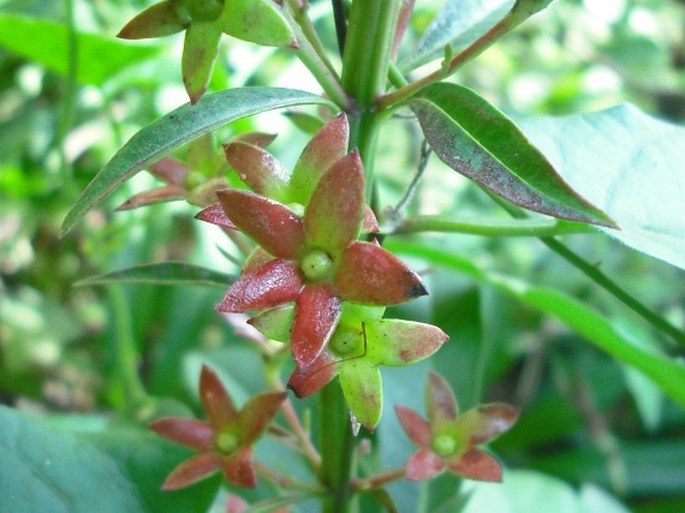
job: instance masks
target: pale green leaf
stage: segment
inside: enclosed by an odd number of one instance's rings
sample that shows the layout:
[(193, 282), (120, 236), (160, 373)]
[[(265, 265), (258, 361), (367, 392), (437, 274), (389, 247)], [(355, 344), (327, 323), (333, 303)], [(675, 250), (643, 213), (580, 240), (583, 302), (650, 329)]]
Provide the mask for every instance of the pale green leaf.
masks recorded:
[(444, 55), (444, 49), (446, 45), (450, 45), (456, 50), (469, 44), (477, 39), (509, 12), (514, 4), (514, 0), (447, 0), (428, 27), (423, 33), (414, 50), (400, 66), (404, 69), (412, 69)]
[(645, 114), (632, 105), (622, 105), (604, 111), (558, 118), (539, 118), (522, 121), (521, 126), (524, 131), (554, 165), (573, 188), (612, 218), (621, 229), (602, 228), (607, 234), (632, 248), (685, 269), (685, 174), (682, 169), (685, 158), (685, 128), (658, 120)]
[(303, 104), (332, 104), (322, 97), (301, 91), (280, 88), (260, 87), (245, 87), (218, 92), (203, 96), (195, 105), (185, 104), (140, 130), (122, 147), (90, 183), (67, 215), (62, 225), (61, 236), (69, 231), (79, 219), (111, 193), (114, 189), (140, 171), (179, 147), (232, 121), (269, 110)]

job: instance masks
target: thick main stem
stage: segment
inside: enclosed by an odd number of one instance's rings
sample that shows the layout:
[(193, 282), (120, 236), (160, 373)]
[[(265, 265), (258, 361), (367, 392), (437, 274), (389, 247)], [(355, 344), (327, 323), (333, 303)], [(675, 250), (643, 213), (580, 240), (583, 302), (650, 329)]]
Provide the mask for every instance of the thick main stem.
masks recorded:
[(354, 444), (353, 435), (347, 410), (347, 405), (338, 381), (337, 380), (324, 387), (320, 392), (318, 416), (319, 420), (319, 439), (320, 453), (322, 457), (321, 480), (328, 490), (328, 495), (324, 500), (323, 513), (346, 513), (350, 511), (351, 490), (350, 486)]
[[(346, 109), (350, 122), (350, 149), (357, 148), (364, 164), (366, 175), (366, 198), (373, 208), (372, 200), (374, 188), (373, 169), (379, 121), (383, 113), (375, 108), (377, 100), (385, 91), (392, 46), (401, 0), (355, 0), (351, 7), (343, 52), (342, 87), (352, 103)], [(321, 479), (329, 491), (329, 496), (324, 502), (324, 513), (349, 513), (353, 489), (350, 485), (352, 476), (354, 442), (347, 406), (339, 383), (335, 381), (324, 388), (320, 395), (319, 421), (320, 431), (320, 449), (322, 458)]]

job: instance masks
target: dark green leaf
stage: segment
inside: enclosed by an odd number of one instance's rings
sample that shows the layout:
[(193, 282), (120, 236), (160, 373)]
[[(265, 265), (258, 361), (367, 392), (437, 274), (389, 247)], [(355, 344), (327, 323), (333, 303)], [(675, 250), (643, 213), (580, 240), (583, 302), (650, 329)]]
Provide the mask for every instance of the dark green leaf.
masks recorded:
[(489, 103), (469, 89), (450, 83), (435, 83), (421, 90), (411, 101), (411, 106), (418, 118), (427, 141), (438, 157), (450, 167), (478, 183), (492, 192), (528, 209), (558, 217), (608, 226), (612, 224), (608, 216), (575, 193), (556, 172), (550, 163), (527, 139), (511, 120)]
[(447, 0), (440, 11), (435, 17), (423, 34), (412, 53), (402, 65), (402, 69), (413, 69), (443, 55), (445, 46), (449, 44), (456, 50), (473, 42), (509, 12), (514, 4), (514, 0)]
[(685, 231), (682, 224), (685, 219), (685, 174), (682, 169), (685, 158), (685, 128), (660, 121), (645, 114), (632, 105), (622, 105), (604, 111), (558, 118), (537, 118), (522, 122), (521, 126), (534, 142), (556, 166), (572, 186), (591, 202), (604, 210), (620, 226), (620, 230), (604, 229), (607, 234), (632, 248), (685, 269)]
[(189, 264), (174, 262), (162, 262), (136, 266), (121, 270), (90, 277), (79, 281), (75, 285), (79, 286), (98, 285), (105, 285), (113, 283), (140, 283), (170, 285), (183, 284), (211, 285), (212, 286), (225, 287), (234, 281), (234, 277), (217, 271)]
[[(53, 21), (0, 12), (0, 44), (12, 52), (34, 61), (64, 76), (69, 68), (68, 31), (66, 25)], [(78, 51), (76, 67), (76, 78), (79, 83), (101, 85), (118, 72), (142, 60), (147, 59), (158, 53), (158, 47), (127, 42), (98, 35), (80, 32), (77, 36), (77, 45)]]
[(195, 105), (186, 104), (140, 130), (122, 147), (99, 173), (84, 191), (76, 203), (68, 213), (62, 226), (61, 235), (67, 233), (82, 216), (106, 197), (119, 185), (140, 171), (177, 148), (232, 121), (262, 112), (279, 108), (307, 104), (332, 104), (322, 97), (301, 91), (280, 88), (260, 87), (247, 87), (224, 91), (203, 96)]

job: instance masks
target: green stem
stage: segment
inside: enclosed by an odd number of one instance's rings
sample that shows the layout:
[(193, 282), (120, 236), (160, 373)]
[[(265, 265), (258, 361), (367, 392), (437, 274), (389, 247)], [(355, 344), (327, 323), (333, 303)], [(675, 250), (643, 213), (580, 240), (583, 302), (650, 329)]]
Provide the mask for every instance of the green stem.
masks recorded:
[(517, 2), (510, 12), (501, 20), (476, 41), (456, 55), (448, 62), (444, 62), (441, 68), (420, 79), (406, 85), (382, 97), (378, 103), (381, 108), (388, 108), (410, 97), (429, 84), (443, 80), (454, 73), (461, 67), (484, 51), (531, 16), (531, 11), (518, 5), (526, 2)]
[(374, 161), (379, 123), (385, 115), (376, 105), (377, 100), (385, 90), (394, 34), (399, 14), (400, 0), (357, 0), (352, 4), (343, 58), (342, 85), (345, 91), (354, 99), (355, 105), (348, 112), (350, 123), (350, 148), (358, 148), (365, 168), (367, 189), (366, 194), (367, 201), (374, 207)]
[(310, 18), (307, 13), (308, 5), (305, 3), (298, 7), (295, 2), (292, 0), (290, 2), (292, 15), (301, 29), (304, 36), (309, 42), (322, 63), (327, 67), (331, 74), (337, 78), (337, 72), (333, 66), (323, 45), (314, 27)]
[(142, 382), (138, 373), (138, 351), (134, 339), (131, 315), (126, 297), (121, 285), (110, 285), (107, 289), (115, 323), (114, 334), (115, 372), (122, 384), (123, 400), (123, 407), (125, 411), (133, 414), (147, 396)]
[(65, 6), (67, 30), (67, 52), (68, 60), (62, 107), (55, 133), (54, 143), (58, 150), (60, 158), (62, 171), (66, 185), (73, 186), (71, 167), (70, 163), (68, 159), (64, 142), (73, 123), (76, 100), (76, 94), (78, 67), (78, 36), (75, 25), (75, 20), (73, 0), (65, 0)]
[(348, 513), (350, 509), (351, 492), (350, 485), (354, 443), (347, 406), (339, 382), (336, 380), (322, 389), (319, 396), (319, 410), (318, 415), (320, 428), (319, 443), (322, 458), (321, 475), (321, 480), (330, 492), (324, 502), (323, 513)]
[(642, 317), (655, 328), (668, 335), (680, 344), (685, 346), (685, 332), (679, 329), (638, 300), (596, 267), (556, 239), (544, 237), (539, 239), (549, 248), (574, 266), (616, 298)]
[(336, 74), (327, 59), (323, 60), (315, 47), (310, 41), (297, 20), (297, 16), (302, 16), (296, 1), (290, 0), (287, 5), (288, 9), (282, 10), (290, 22), (289, 23), (295, 34), (299, 47), (293, 51), (300, 60), (310, 71), (329, 98), (344, 110), (348, 108), (349, 99), (345, 93)]
[[(341, 82), (343, 89), (353, 102), (346, 109), (350, 123), (350, 148), (357, 148), (365, 168), (367, 201), (373, 206), (374, 187), (373, 168), (379, 123), (385, 114), (375, 108), (377, 99), (385, 90), (392, 46), (401, 0), (355, 0), (351, 6), (347, 31), (344, 44)], [(353, 492), (350, 485), (352, 473), (354, 443), (347, 406), (339, 382), (335, 381), (324, 388), (320, 394), (320, 406), (318, 414), (320, 423), (321, 479), (330, 492), (329, 496), (324, 502), (324, 513), (349, 513), (351, 506)]]
[[(549, 237), (540, 237), (541, 241), (549, 248), (575, 267), (604, 289), (639, 315), (656, 329), (668, 335), (680, 344), (685, 346), (685, 332), (676, 327), (626, 291), (599, 269), (556, 239)], [(508, 213), (516, 219), (526, 219), (529, 215), (519, 208), (492, 194), (488, 193), (490, 197)]]
[(549, 237), (566, 234), (595, 232), (594, 228), (586, 224), (562, 220), (538, 219), (529, 219), (512, 221), (502, 220), (491, 221), (454, 219), (437, 215), (426, 215), (406, 219), (400, 222), (388, 235), (415, 233), (422, 232), (440, 232), (461, 233), (497, 237), (526, 236)]

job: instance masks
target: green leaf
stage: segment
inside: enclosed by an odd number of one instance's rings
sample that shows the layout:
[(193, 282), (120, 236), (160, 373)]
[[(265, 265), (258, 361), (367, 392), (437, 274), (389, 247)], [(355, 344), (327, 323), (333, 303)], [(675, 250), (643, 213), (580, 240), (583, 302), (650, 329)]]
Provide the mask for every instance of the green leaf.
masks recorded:
[(167, 285), (188, 284), (217, 286), (224, 288), (234, 281), (235, 277), (206, 268), (178, 262), (162, 262), (156, 263), (139, 265), (125, 269), (86, 278), (77, 282), (75, 286), (104, 285), (115, 283), (134, 283)]
[(450, 167), (478, 183), (492, 192), (526, 208), (556, 217), (604, 225), (612, 225), (608, 216), (582, 198), (567, 185), (544, 156), (526, 138), (512, 121), (488, 102), (469, 89), (450, 83), (437, 83), (426, 87), (411, 99), (411, 106), (418, 118), (427, 141), (440, 159)]
[(79, 219), (111, 193), (115, 188), (140, 171), (177, 148), (232, 121), (269, 110), (303, 104), (332, 104), (322, 97), (301, 91), (280, 88), (258, 87), (247, 87), (218, 92), (203, 96), (195, 105), (185, 104), (142, 129), (127, 142), (98, 174), (84, 191), (67, 215), (62, 225), (61, 236), (67, 233)]
[(2, 500), (1, 510), (16, 513), (33, 513), (39, 511), (54, 513), (122, 513), (153, 513), (173, 510), (179, 513), (203, 511), (207, 508), (219, 483), (204, 483), (188, 491), (165, 495), (158, 489), (166, 474), (189, 453), (184, 449), (175, 447), (146, 433), (135, 431), (129, 432), (121, 438), (112, 434), (74, 433), (54, 427), (36, 417), (30, 416), (0, 405), (0, 496)]
[(533, 512), (578, 513), (628, 513), (627, 509), (611, 495), (591, 485), (584, 485), (580, 492), (567, 483), (555, 477), (532, 471), (514, 470), (505, 473), (504, 483), (483, 483), (467, 480), (464, 484), (464, 492), (472, 494), (462, 513), (473, 513), (487, 511), (496, 511), (502, 513), (529, 513)]
[(514, 0), (447, 0), (439, 12), (425, 31), (411, 54), (401, 65), (402, 69), (408, 70), (413, 69), (442, 56), (446, 45), (450, 45), (455, 49), (466, 46), (477, 39), (509, 12), (514, 4)]
[(538, 118), (520, 123), (525, 132), (557, 168), (572, 187), (614, 219), (620, 229), (602, 229), (610, 236), (637, 250), (681, 268), (685, 270), (685, 231), (682, 224), (685, 219), (685, 177), (682, 166), (685, 161), (685, 128), (667, 123), (648, 116), (632, 105), (627, 104), (598, 112), (557, 118)]
[(663, 355), (648, 351), (634, 345), (627, 339), (606, 319), (596, 311), (573, 298), (553, 289), (532, 286), (522, 281), (499, 275), (489, 273), (462, 257), (439, 249), (415, 244), (390, 241), (385, 246), (391, 251), (419, 257), (434, 264), (441, 265), (459, 272), (465, 273), (482, 283), (488, 284), (543, 312), (556, 317), (577, 333), (618, 360), (638, 370), (653, 381), (672, 399), (680, 405), (685, 406), (685, 366)]
[[(0, 46), (6, 47), (9, 51), (35, 62), (62, 75), (66, 75), (69, 67), (68, 30), (67, 25), (53, 21), (7, 13), (0, 13)], [(94, 34), (79, 32), (77, 36), (77, 45), (78, 51), (76, 67), (76, 80), (82, 84), (102, 85), (115, 74), (136, 63), (149, 58), (158, 53), (158, 47), (147, 44), (131, 43)]]

